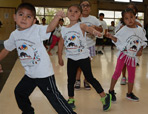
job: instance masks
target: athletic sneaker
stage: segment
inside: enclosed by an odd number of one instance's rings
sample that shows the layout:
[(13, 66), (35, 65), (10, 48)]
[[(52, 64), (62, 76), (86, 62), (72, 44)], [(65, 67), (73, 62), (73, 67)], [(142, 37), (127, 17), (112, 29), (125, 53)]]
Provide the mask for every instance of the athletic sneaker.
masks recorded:
[(137, 101), (139, 101), (139, 98), (137, 97), (132, 93), (128, 94), (127, 92), (126, 98), (130, 100)]
[(90, 90), (91, 88), (91, 87), (87, 81), (85, 79), (84, 81), (84, 87), (86, 90)]
[(111, 94), (105, 94), (107, 95), (99, 100), (101, 100), (103, 105), (103, 109), (104, 111), (108, 111), (111, 107), (111, 101), (112, 97)]
[(70, 107), (74, 110), (76, 107), (74, 103), (75, 103), (75, 99), (70, 98), (69, 100), (68, 98), (68, 103)]
[(74, 87), (77, 91), (78, 90), (80, 89), (80, 80), (76, 80)]
[(126, 85), (126, 77), (122, 77), (121, 80), (120, 84), (122, 85)]
[(98, 55), (99, 54), (103, 55), (103, 52), (102, 51), (98, 51)]
[(109, 89), (109, 94), (113, 95), (112, 96), (112, 101), (115, 102), (116, 101), (116, 97), (115, 94), (116, 94), (114, 90), (110, 91)]

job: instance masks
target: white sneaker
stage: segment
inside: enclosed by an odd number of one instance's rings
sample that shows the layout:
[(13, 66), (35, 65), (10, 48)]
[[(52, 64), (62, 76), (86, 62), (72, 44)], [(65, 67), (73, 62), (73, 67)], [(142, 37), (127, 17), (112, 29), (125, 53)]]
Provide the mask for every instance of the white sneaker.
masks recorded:
[(122, 85), (126, 85), (126, 77), (122, 77), (121, 80), (120, 84)]
[(81, 84), (80, 80), (76, 80), (75, 85), (74, 86), (75, 90), (79, 90), (80, 88), (80, 82)]

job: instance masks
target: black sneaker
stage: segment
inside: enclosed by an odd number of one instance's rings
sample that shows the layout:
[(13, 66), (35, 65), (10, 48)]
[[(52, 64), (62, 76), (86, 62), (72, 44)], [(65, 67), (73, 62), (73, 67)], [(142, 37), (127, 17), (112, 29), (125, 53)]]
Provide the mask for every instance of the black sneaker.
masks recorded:
[(130, 100), (137, 101), (139, 101), (139, 98), (137, 97), (132, 93), (128, 94), (127, 92), (126, 98)]
[(75, 99), (70, 98), (69, 100), (68, 98), (68, 103), (70, 107), (74, 110), (76, 107), (74, 103), (75, 103)]
[(86, 90), (90, 90), (91, 88), (91, 87), (87, 81), (85, 79), (84, 83), (84, 87)]
[(112, 97), (111, 94), (106, 94), (106, 96), (102, 98), (101, 99), (103, 105), (103, 109), (104, 111), (108, 111), (111, 107), (111, 101)]
[(103, 55), (103, 52), (102, 51), (98, 51), (98, 55), (99, 54)]
[(110, 91), (109, 89), (109, 92), (112, 96), (112, 101), (115, 102), (116, 101), (116, 97), (115, 94), (116, 94), (114, 90)]
[(80, 80), (76, 80), (75, 85), (74, 86), (75, 90), (80, 90), (80, 82), (81, 84)]

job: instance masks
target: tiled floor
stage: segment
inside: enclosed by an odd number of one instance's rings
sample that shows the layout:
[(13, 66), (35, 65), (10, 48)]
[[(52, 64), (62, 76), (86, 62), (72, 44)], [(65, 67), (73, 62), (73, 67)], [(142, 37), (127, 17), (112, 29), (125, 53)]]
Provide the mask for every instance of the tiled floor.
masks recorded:
[[(117, 102), (112, 104), (111, 110), (107, 112), (103, 112), (102, 109), (102, 104), (100, 101), (100, 97), (93, 88), (89, 91), (84, 89), (83, 86), (83, 75), (81, 78), (81, 86), (82, 86), (81, 90), (75, 92), (76, 105), (76, 109), (75, 111), (79, 114), (104, 114), (102, 113), (109, 114), (147, 114), (148, 112), (148, 107), (147, 109), (148, 103), (148, 48), (143, 51), (143, 55), (140, 59), (140, 65), (141, 66), (137, 67), (136, 73), (136, 77), (134, 89), (134, 93), (140, 98), (140, 102), (136, 102), (130, 101), (125, 98), (127, 91), (127, 85), (120, 85), (120, 78), (118, 81), (115, 88), (117, 97)], [(14, 95), (14, 89), (17, 84), (20, 80), (24, 73), (24, 71), (19, 61), (20, 60), (17, 60), (3, 89), (0, 95), (0, 114), (19, 114), (21, 113), (17, 106)], [(117, 50), (111, 50), (110, 47), (105, 47), (103, 55), (97, 55), (92, 61), (92, 67), (93, 73), (96, 79), (99, 80), (103, 87), (106, 93), (108, 91), (112, 74), (113, 74), (116, 63), (117, 56), (116, 55)], [(66, 99), (68, 98), (67, 93), (67, 81), (66, 64), (66, 60), (64, 56), (63, 54), (63, 56), (65, 64), (63, 67), (59, 66), (58, 63), (58, 59), (56, 53), (57, 49), (55, 47), (53, 54), (53, 56), (51, 56), (51, 59), (55, 73), (56, 82), (58, 87), (62, 94)], [(38, 88), (36, 88), (30, 97), (32, 104), (35, 109), (35, 113), (38, 114), (57, 114), (51, 106), (50, 104), (45, 97)]]

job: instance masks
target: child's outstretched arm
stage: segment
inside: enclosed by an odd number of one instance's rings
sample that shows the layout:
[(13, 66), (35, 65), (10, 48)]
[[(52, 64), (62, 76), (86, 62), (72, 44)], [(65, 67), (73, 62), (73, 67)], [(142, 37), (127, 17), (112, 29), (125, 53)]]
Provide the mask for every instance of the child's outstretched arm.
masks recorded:
[(9, 51), (4, 48), (0, 53), (0, 61), (4, 59), (9, 53)]
[(92, 27), (89, 27), (85, 24), (80, 24), (81, 30), (84, 32), (88, 32), (93, 35), (96, 36), (101, 37), (103, 35), (101, 33)]
[(112, 35), (111, 34), (107, 32), (105, 36), (108, 38), (109, 38), (115, 42), (117, 42), (117, 38)]
[[(9, 51), (4, 48), (0, 53), (0, 61), (4, 59), (9, 53)], [(0, 73), (3, 72), (1, 64), (0, 65)]]
[(61, 37), (58, 44), (58, 59), (59, 65), (63, 66), (64, 64), (64, 62), (62, 58), (62, 54), (63, 50), (64, 42), (63, 38)]
[(1, 64), (0, 65), (0, 73), (2, 73), (3, 72)]
[(47, 33), (50, 32), (52, 32), (56, 27), (59, 22), (60, 19), (65, 17), (65, 13), (62, 11), (57, 12), (56, 14), (50, 23), (47, 28)]

